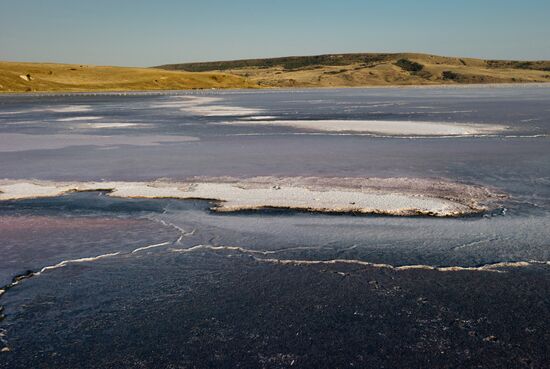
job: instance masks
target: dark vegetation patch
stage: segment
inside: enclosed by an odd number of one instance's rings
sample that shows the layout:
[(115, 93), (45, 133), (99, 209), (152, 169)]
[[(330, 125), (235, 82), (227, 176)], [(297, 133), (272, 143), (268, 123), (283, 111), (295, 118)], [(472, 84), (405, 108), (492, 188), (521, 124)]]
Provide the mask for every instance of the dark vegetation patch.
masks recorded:
[(341, 70), (330, 71), (324, 72), (324, 74), (329, 75), (333, 75), (340, 74), (348, 71), (346, 70), (348, 69), (339, 69)]
[(412, 61), (408, 59), (400, 59), (394, 64), (397, 66), (408, 72), (415, 73), (422, 71), (424, 67), (422, 64)]
[[(504, 79), (504, 80), (499, 78), (486, 75), (466, 74), (457, 73), (452, 71), (443, 71), (441, 77), (444, 80), (449, 81), (453, 81), (459, 83), (469, 83), (473, 84), (480, 83), (492, 83), (505, 82), (508, 80)], [(512, 79), (511, 82), (519, 82), (519, 80)]]
[(397, 66), (413, 75), (426, 79), (429, 79), (432, 75), (429, 71), (425, 70), (423, 65), (417, 62), (412, 61), (408, 59), (400, 59), (394, 64)]
[(451, 71), (443, 71), (442, 74), (442, 79), (445, 80), (459, 81), (459, 80), (463, 79), (463, 76), (461, 74)]
[[(311, 69), (320, 68), (324, 66), (347, 66), (353, 64), (358, 64), (366, 68), (373, 67), (382, 63), (393, 63), (406, 71), (413, 73), (417, 73), (424, 69), (424, 65), (406, 58), (408, 54), (360, 53), (354, 54), (330, 54), (311, 56), (296, 56), (273, 58), (207, 62), (172, 64), (160, 66), (158, 68), (169, 70), (180, 70), (192, 72), (203, 72), (207, 71), (252, 68), (266, 69), (279, 67), (287, 71)], [(550, 71), (550, 61), (517, 61), (487, 60), (486, 65), (490, 68), (512, 68), (517, 69)], [(467, 61), (463, 59), (458, 59), (461, 65), (467, 66)], [(441, 64), (439, 61), (434, 64)]]
[(518, 69), (533, 70), (550, 71), (550, 61), (510, 61), (492, 60), (487, 61), (487, 66), (490, 68), (507, 68)]
[(378, 63), (389, 61), (394, 57), (392, 54), (326, 54), (328, 55), (306, 56), (298, 56), (263, 59), (253, 59), (215, 62), (175, 64), (160, 66), (159, 68), (170, 70), (183, 70), (191, 72), (198, 72), (218, 70), (224, 70), (248, 68), (257, 68), (264, 69), (277, 67), (281, 67), (287, 70), (297, 70), (307, 68), (315, 68), (323, 66), (344, 66), (352, 64), (363, 63), (368, 66)]

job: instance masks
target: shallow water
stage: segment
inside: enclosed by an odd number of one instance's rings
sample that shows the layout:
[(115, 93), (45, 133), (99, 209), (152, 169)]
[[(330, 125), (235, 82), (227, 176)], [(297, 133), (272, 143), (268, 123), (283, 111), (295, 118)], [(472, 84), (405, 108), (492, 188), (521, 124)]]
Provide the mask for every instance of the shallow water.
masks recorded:
[[(220, 215), (212, 212), (208, 201), (112, 199), (99, 192), (71, 194), (56, 198), (2, 202), (0, 210), (0, 285), (8, 285), (14, 276), (45, 270), (9, 288), (0, 298), (6, 318), (0, 322), (1, 343), (12, 351), (0, 354), (0, 367), (193, 367), (300, 367), (403, 366), (405, 356), (409, 367), (474, 367), (482, 363), (495, 366), (544, 367), (548, 353), (550, 310), (550, 128), (550, 87), (518, 87), (510, 88), (451, 88), (177, 92), (169, 93), (0, 96), (0, 166), (3, 177), (13, 179), (86, 180), (153, 180), (159, 178), (184, 179), (193, 176), (317, 176), (442, 178), (494, 188), (510, 195), (496, 210), (484, 215), (464, 218), (397, 217), (326, 215), (280, 211)], [(309, 131), (290, 127), (240, 124), (247, 120), (359, 120), (420, 121), (507, 125), (510, 130), (483, 137), (382, 137)], [(481, 271), (442, 272), (424, 269), (404, 271), (364, 265), (360, 261), (394, 266), (477, 267), (503, 262), (532, 262), (523, 268), (501, 268), (502, 273)], [(300, 262), (338, 259), (353, 260), (356, 264), (305, 264)]]

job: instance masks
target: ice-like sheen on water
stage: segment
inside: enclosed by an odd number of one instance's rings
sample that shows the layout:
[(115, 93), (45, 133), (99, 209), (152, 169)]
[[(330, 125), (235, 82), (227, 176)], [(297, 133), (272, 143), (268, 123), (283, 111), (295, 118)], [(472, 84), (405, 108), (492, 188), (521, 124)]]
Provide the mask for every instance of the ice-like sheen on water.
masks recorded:
[(408, 358), (411, 367), (464, 367), (465, 358), (474, 366), (543, 368), (546, 363), (548, 343), (543, 333), (549, 331), (550, 259), (550, 95), (548, 86), (493, 88), (360, 89), (160, 92), (28, 95), (0, 96), (0, 369), (43, 367), (332, 367), (401, 367), (394, 358)]

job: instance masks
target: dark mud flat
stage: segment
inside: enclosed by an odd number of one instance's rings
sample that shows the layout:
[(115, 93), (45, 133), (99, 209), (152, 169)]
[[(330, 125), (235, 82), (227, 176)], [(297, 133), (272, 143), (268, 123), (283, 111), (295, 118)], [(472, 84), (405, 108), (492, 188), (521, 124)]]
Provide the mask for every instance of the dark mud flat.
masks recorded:
[(349, 368), (353, 367), (384, 368), (548, 368), (548, 343), (550, 339), (550, 271), (546, 266), (502, 269), (505, 273), (483, 272), (443, 272), (420, 270), (397, 271), (349, 265), (315, 266), (274, 265), (252, 260), (247, 256), (221, 253), (177, 254), (167, 252), (154, 258), (144, 258), (138, 263), (126, 263), (122, 266), (114, 260), (97, 262), (93, 268), (70, 266), (57, 273), (27, 281), (24, 287), (28, 296), (18, 303), (25, 303), (11, 319), (9, 330), (12, 352), (2, 355), (1, 368), (238, 368)]

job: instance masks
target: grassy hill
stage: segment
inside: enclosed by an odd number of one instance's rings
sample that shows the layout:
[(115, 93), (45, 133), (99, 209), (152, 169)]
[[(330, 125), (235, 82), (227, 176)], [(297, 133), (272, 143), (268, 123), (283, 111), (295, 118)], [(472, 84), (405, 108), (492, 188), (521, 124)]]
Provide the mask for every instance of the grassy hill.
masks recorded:
[(446, 57), (425, 54), (403, 53), (394, 54), (372, 53), (364, 54), (332, 54), (313, 56), (300, 56), (264, 59), (255, 59), (197, 63), (172, 64), (156, 67), (164, 70), (198, 72), (224, 72), (243, 77), (250, 83), (265, 87), (342, 87), (365, 86), (457, 84), (550, 82), (550, 61), (509, 61)]
[(40, 63), (0, 62), (0, 92), (111, 91), (164, 90), (227, 88), (289, 87), (354, 87), (363, 86), (504, 83), (550, 82), (550, 61), (508, 61), (445, 57), (431, 55), (406, 53), (396, 54), (379, 54), (334, 54), (311, 56), (178, 64), (165, 65), (153, 68), (138, 68)]
[(207, 72), (203, 73), (172, 71), (144, 68), (108, 67), (99, 66), (60, 64), (5, 62), (0, 62), (0, 92), (28, 92), (32, 91), (41, 92), (66, 91), (110, 91), (161, 90), (207, 88), (239, 88), (256, 87), (242, 77), (225, 73)]

